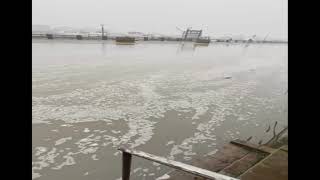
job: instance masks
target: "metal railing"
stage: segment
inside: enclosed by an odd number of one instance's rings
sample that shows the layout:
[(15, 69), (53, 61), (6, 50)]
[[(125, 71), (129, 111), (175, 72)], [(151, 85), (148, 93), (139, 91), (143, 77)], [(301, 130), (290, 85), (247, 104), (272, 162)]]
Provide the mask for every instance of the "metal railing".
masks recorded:
[(130, 174), (132, 155), (135, 156), (143, 158), (151, 161), (171, 167), (175, 169), (183, 171), (187, 173), (193, 174), (193, 175), (207, 179), (214, 180), (239, 180), (239, 179), (231, 177), (221, 174), (204, 169), (200, 168), (194, 166), (179, 162), (167, 159), (163, 157), (156, 156), (151, 154), (136, 150), (129, 149), (121, 147), (118, 150), (122, 151), (122, 180), (129, 180), (130, 178)]

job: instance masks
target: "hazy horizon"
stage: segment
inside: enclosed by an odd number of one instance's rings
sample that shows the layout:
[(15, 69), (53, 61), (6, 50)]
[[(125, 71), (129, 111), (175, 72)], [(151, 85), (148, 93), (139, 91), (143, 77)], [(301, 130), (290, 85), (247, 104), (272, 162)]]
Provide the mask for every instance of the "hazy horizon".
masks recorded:
[(215, 36), (231, 35), (248, 35), (266, 36), (268, 33), (270, 38), (284, 39), (288, 39), (288, 2), (285, 0), (243, 0), (239, 1), (235, 0), (199, 0), (195, 1), (187, 0), (107, 0), (54, 0), (33, 0), (32, 5), (32, 24), (36, 25), (48, 25), (52, 27), (61, 26), (67, 26), (75, 28), (91, 27), (95, 28), (99, 28), (101, 24), (105, 24), (105, 29), (112, 32), (119, 32), (138, 31), (148, 33), (177, 34), (181, 33), (175, 27), (185, 28), (190, 27), (196, 29), (203, 29), (205, 35)]

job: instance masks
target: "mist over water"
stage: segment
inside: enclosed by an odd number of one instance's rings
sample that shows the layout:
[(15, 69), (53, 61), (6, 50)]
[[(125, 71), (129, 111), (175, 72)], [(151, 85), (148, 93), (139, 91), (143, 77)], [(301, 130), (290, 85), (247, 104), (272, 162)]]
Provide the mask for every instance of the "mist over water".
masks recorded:
[[(179, 161), (191, 163), (193, 159), (215, 152), (225, 143), (235, 138), (246, 139), (251, 136), (254, 144), (261, 140), (266, 141), (272, 136), (272, 132), (264, 133), (268, 126), (278, 121), (278, 132), (287, 124), (287, 71), (288, 66), (287, 45), (257, 44), (246, 46), (242, 44), (211, 44), (207, 46), (195, 46), (191, 43), (181, 44), (177, 42), (158, 43), (154, 42), (139, 42), (135, 45), (117, 45), (112, 42), (45, 40), (32, 40), (32, 89), (33, 141), (32, 153), (33, 179), (49, 180), (58, 179), (78, 180), (83, 179), (116, 179), (121, 177), (121, 154), (116, 150), (121, 144), (126, 146)], [(164, 166), (133, 158), (132, 179), (154, 179), (170, 170)]]
[(203, 29), (204, 36), (208, 35), (214, 37), (229, 35), (245, 35), (249, 38), (254, 35), (263, 38), (269, 34), (268, 38), (275, 39), (287, 39), (288, 35), (288, 0), (196, 0), (128, 0), (92, 0), (88, 1), (82, 0), (32, 0), (32, 24), (40, 24), (49, 25), (53, 27), (66, 26), (77, 28), (84, 28), (88, 27), (100, 29), (100, 24), (105, 24), (105, 30), (112, 32), (120, 32), (137, 31), (147, 33), (176, 34), (182, 34), (176, 28), (177, 26), (184, 29), (190, 26), (195, 29)]

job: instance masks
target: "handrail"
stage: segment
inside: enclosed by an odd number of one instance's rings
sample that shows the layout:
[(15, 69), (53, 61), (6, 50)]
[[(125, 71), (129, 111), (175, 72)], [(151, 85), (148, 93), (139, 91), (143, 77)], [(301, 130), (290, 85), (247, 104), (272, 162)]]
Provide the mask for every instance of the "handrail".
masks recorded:
[(129, 180), (130, 178), (130, 170), (132, 155), (146, 159), (155, 162), (171, 167), (175, 169), (183, 171), (203, 178), (214, 180), (239, 180), (239, 179), (231, 177), (214, 172), (183, 163), (172, 160), (167, 159), (163, 157), (156, 156), (151, 154), (136, 150), (124, 148), (125, 147), (121, 147), (117, 149), (121, 151), (122, 151), (123, 156), (122, 173), (122, 180)]

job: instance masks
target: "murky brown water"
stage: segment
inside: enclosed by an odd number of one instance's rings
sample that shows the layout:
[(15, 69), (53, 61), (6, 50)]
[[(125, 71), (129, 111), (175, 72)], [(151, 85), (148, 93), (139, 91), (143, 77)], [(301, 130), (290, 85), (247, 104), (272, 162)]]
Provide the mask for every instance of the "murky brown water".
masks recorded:
[[(265, 133), (268, 126), (278, 121), (278, 131), (287, 125), (287, 81), (287, 45), (262, 44), (246, 46), (240, 45), (212, 44), (208, 47), (202, 46), (195, 47), (191, 44), (163, 43), (142, 42), (135, 45), (117, 45), (110, 42), (105, 43), (88, 41), (61, 41), (33, 40), (33, 47), (33, 155), (33, 178), (47, 180), (66, 179), (71, 180), (88, 179), (92, 180), (105, 179), (113, 180), (121, 177), (121, 154), (116, 150), (120, 145), (124, 145), (158, 155), (189, 163), (195, 158), (201, 157), (208, 153), (213, 153), (225, 143), (232, 139), (254, 137), (250, 140), (256, 143), (261, 140), (266, 141), (272, 136), (272, 132)], [(132, 179), (155, 179), (171, 169), (139, 159), (133, 158)]]

